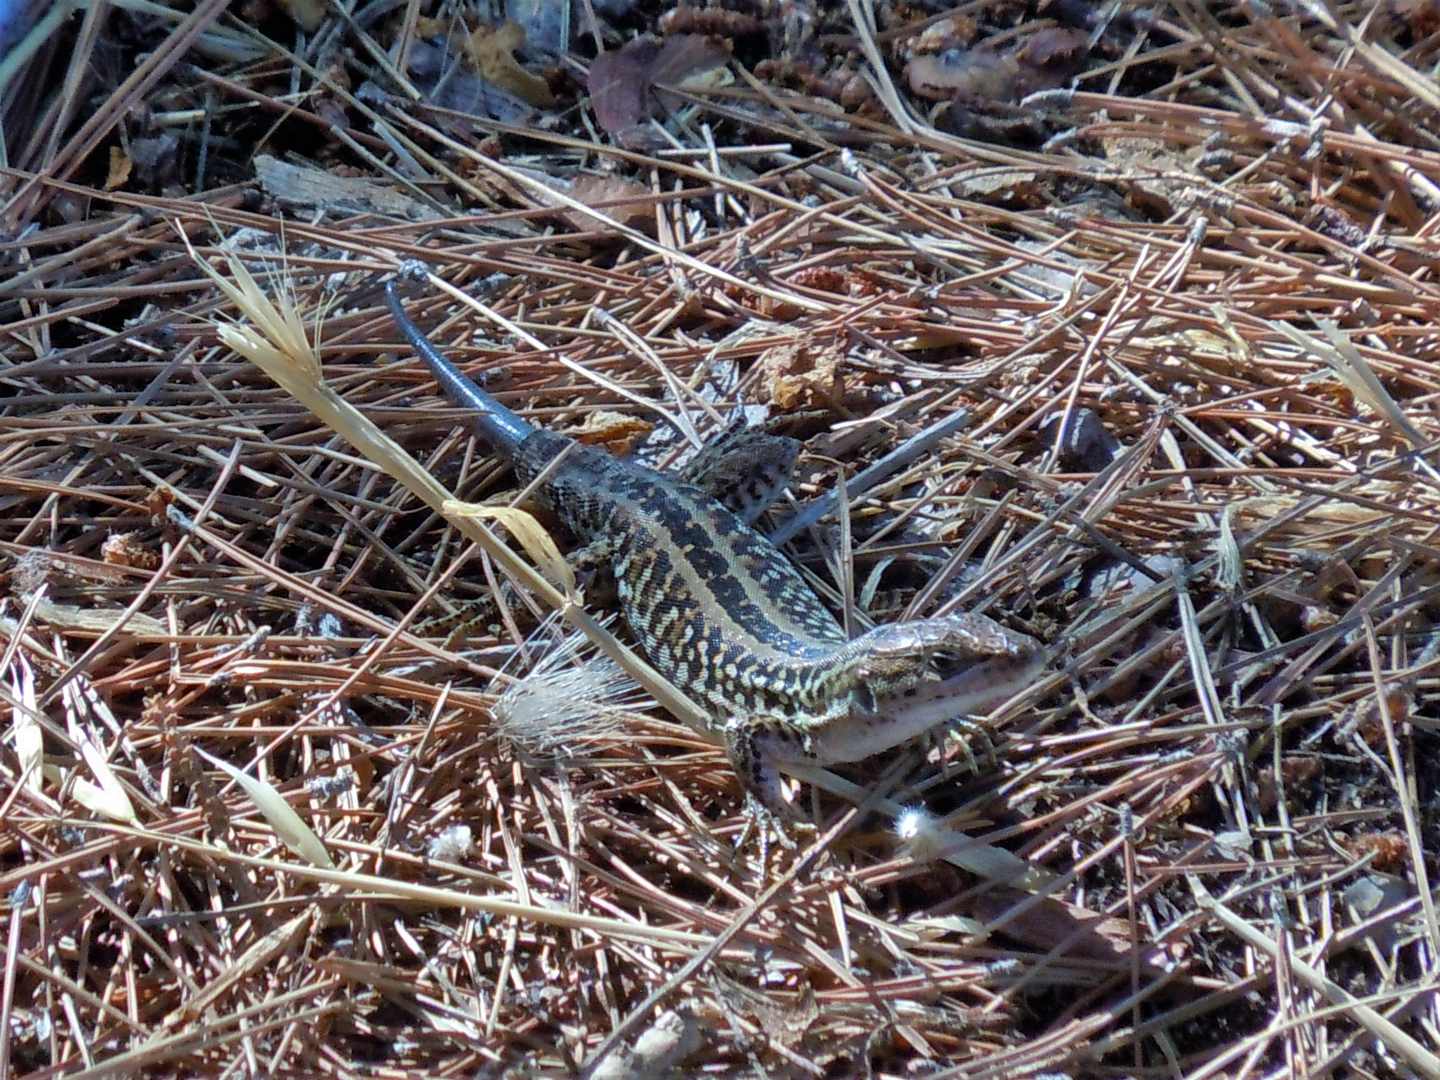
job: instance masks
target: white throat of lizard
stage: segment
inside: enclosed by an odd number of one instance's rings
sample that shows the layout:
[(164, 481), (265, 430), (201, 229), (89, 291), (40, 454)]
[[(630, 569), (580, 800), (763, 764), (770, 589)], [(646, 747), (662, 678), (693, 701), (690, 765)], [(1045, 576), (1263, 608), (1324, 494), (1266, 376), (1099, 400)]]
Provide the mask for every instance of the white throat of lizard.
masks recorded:
[(814, 726), (807, 748), (820, 761), (850, 762), (896, 747), (935, 728), (966, 717), (986, 714), (1021, 691), (1038, 676), (1048, 663), (1048, 653), (1031, 638), (1001, 631), (984, 645), (997, 651), (915, 649), (907, 654), (862, 659), (857, 665), (853, 687), (833, 707), (827, 723)]

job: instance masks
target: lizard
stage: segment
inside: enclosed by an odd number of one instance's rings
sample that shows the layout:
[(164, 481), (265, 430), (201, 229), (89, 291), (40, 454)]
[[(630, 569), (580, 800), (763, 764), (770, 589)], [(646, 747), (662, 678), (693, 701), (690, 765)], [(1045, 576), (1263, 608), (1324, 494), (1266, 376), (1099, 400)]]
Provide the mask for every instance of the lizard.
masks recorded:
[(398, 329), (452, 402), (465, 410), (473, 432), (513, 468), (522, 486), (535, 488), (534, 494), (613, 576), (621, 612), (651, 664), (711, 717), (708, 735), (723, 743), (752, 807), (790, 817), (779, 772), (786, 763), (826, 765), (859, 761), (968, 716), (987, 713), (1028, 685), (1049, 664), (1050, 652), (1034, 639), (975, 612), (881, 624), (851, 640), (787, 557), (754, 527), (760, 515), (785, 487), (800, 444), (781, 436), (732, 430), (724, 445), (704, 451), (685, 473), (668, 474), (615, 456), (526, 421), (460, 371), (409, 318), (392, 280), (384, 286), (388, 308)]

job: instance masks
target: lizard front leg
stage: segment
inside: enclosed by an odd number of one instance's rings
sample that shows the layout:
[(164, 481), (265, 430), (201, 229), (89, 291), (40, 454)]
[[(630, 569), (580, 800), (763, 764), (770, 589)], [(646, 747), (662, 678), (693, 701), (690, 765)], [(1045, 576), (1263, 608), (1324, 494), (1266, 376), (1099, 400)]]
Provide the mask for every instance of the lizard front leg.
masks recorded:
[(721, 728), (729, 758), (747, 796), (747, 800), (772, 816), (791, 823), (801, 820), (801, 816), (792, 803), (786, 800), (777, 762), (815, 759), (808, 737), (789, 721), (767, 716), (739, 716), (731, 719)]

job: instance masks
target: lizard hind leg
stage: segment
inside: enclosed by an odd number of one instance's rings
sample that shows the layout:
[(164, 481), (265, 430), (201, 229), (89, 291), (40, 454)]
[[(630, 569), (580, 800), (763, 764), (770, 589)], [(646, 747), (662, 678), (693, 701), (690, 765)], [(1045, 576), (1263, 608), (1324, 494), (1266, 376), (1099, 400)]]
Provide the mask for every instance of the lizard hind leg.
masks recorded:
[(616, 598), (618, 585), (615, 563), (621, 549), (620, 541), (615, 537), (598, 537), (582, 547), (570, 552), (568, 560), (585, 593), (588, 605), (603, 608), (613, 603)]
[(746, 426), (743, 419), (730, 425), (722, 434), (702, 448), (681, 470), (681, 480), (702, 489), (748, 524), (753, 524), (773, 504), (790, 482), (801, 445), (798, 440)]

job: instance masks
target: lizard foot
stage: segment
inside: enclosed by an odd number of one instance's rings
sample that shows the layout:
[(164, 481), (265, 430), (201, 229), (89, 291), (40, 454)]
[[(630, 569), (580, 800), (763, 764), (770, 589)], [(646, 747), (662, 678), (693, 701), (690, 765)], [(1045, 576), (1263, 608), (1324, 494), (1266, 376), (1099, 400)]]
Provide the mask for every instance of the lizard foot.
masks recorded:
[(795, 834), (813, 834), (816, 830), (814, 823), (802, 818), (793, 808), (782, 814), (777, 814), (752, 793), (747, 792), (744, 805), (745, 826), (735, 844), (735, 852), (742, 851), (753, 835), (759, 847), (760, 865), (766, 868), (769, 864), (770, 845), (772, 836), (780, 847), (792, 852), (798, 850)]
[[(972, 748), (972, 739), (979, 742), (981, 747), (981, 756), (993, 769), (998, 769), (999, 763), (993, 740), (988, 730), (982, 725), (962, 716), (952, 719), (931, 731), (930, 736), (943, 746), (943, 740), (953, 734), (960, 745), (966, 767), (973, 776), (981, 775), (980, 765)], [(948, 777), (951, 773), (952, 763), (942, 757), (943, 765), (942, 772)]]

